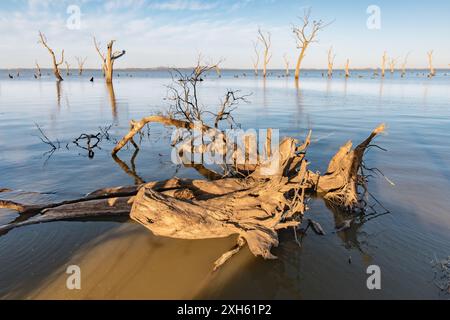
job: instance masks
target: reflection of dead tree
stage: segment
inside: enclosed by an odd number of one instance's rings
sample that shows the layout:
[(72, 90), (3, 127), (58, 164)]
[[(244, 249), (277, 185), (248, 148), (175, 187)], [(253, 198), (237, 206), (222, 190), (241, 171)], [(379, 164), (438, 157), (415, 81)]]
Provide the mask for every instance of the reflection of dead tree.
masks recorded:
[(80, 57), (76, 57), (77, 63), (78, 63), (78, 67), (79, 75), (81, 76), (83, 72), (84, 69), (84, 65), (87, 59), (87, 57), (84, 58), (84, 59)]
[(346, 60), (345, 71), (345, 76), (346, 78), (350, 77), (349, 67), (350, 61), (350, 59), (348, 59)]
[(313, 20), (311, 25), (310, 17), (311, 13), (311, 8), (305, 10), (302, 19), (301, 17), (302, 26), (293, 26), (293, 33), (295, 34), (297, 43), (297, 48), (301, 50), (298, 58), (295, 73), (295, 79), (298, 80), (300, 74), (301, 64), (306, 53), (308, 46), (312, 43), (317, 42), (317, 36), (320, 30), (321, 30), (328, 26), (331, 23), (325, 23), (321, 20)]
[(113, 118), (114, 119), (116, 120), (117, 118), (117, 109), (115, 93), (113, 85), (113, 83), (107, 83), (106, 85), (110, 101)]
[(333, 69), (334, 61), (336, 56), (337, 55), (333, 53), (333, 49), (334, 48), (330, 47), (327, 53), (327, 59), (328, 57), (327, 63), (328, 61), (327, 67), (328, 65), (328, 70), (327, 74), (329, 78), (331, 78), (333, 74)]
[(385, 50), (382, 57), (381, 72), (381, 76), (384, 77), (385, 77), (385, 71), (387, 58), (387, 54)]
[(258, 76), (258, 72), (260, 59), (260, 55), (259, 51), (258, 44), (257, 42), (253, 42), (253, 45), (255, 56), (253, 59), (253, 65), (255, 76)]
[(404, 77), (406, 74), (406, 68), (408, 61), (408, 57), (409, 59), (410, 52), (408, 52), (405, 57), (403, 62), (402, 65), (401, 77)]
[(433, 50), (430, 50), (432, 51), (427, 52), (429, 68), (429, 77), (431, 77), (435, 76), (435, 70), (433, 66)]
[(264, 32), (260, 29), (258, 29), (258, 41), (262, 44), (264, 49), (263, 64), (263, 77), (266, 78), (267, 74), (267, 67), (272, 57), (272, 55), (270, 52), (271, 44), (272, 46), (271, 39), (271, 33), (269, 32)]
[(145, 183), (145, 182), (139, 175), (136, 170), (136, 168), (135, 161), (139, 152), (139, 149), (135, 149), (135, 150), (132, 157), (130, 162), (131, 164), (131, 168), (123, 161), (116, 155), (112, 155), (113, 159), (125, 173), (131, 177), (135, 179), (135, 185), (141, 185)]
[(36, 69), (35, 78), (40, 78), (42, 76), (41, 69), (39, 65), (37, 60), (35, 61)]
[(60, 141), (58, 140), (54, 141), (50, 140), (43, 130), (42, 129), (36, 122), (35, 125), (39, 131), (39, 135), (38, 136), (41, 141), (48, 146), (51, 148), (42, 155), (47, 157), (47, 161), (51, 158), (54, 153), (61, 148)]
[(105, 75), (106, 82), (108, 83), (112, 83), (113, 79), (113, 75), (114, 61), (125, 55), (126, 51), (125, 50), (113, 52), (113, 47), (115, 40), (111, 40), (107, 45), (107, 51), (106, 55), (99, 50), (99, 45), (94, 36), (94, 44), (97, 52), (101, 58), (102, 60), (102, 68)]
[(88, 134), (84, 133), (74, 140), (73, 142), (77, 147), (88, 151), (88, 157), (92, 159), (95, 155), (94, 149), (101, 149), (100, 144), (103, 139), (109, 140), (110, 139), (109, 135), (109, 131), (112, 125), (110, 125), (103, 128), (101, 126), (99, 132), (95, 134)]
[(283, 55), (285, 66), (285, 76), (288, 77), (289, 77), (290, 73), (290, 63), (286, 53)]
[(39, 32), (39, 36), (40, 38), (39, 43), (41, 43), (49, 52), (52, 58), (54, 75), (58, 81), (62, 81), (63, 79), (61, 75), (59, 70), (59, 66), (64, 62), (64, 50), (62, 50), (61, 59), (59, 62), (57, 62), (55, 54), (53, 50), (48, 46), (46, 37), (45, 36), (42, 32)]

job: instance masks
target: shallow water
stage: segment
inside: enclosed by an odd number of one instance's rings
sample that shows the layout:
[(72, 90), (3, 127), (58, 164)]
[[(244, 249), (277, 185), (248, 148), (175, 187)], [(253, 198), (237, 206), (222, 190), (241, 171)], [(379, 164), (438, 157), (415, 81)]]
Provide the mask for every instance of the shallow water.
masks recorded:
[[(382, 176), (371, 180), (370, 191), (390, 213), (336, 234), (334, 226), (346, 218), (342, 213), (332, 211), (319, 199), (311, 199), (307, 216), (319, 221), (327, 233), (323, 237), (308, 233), (300, 249), (290, 231), (281, 233), (279, 247), (273, 250), (279, 260), (263, 261), (244, 250), (217, 272), (211, 273), (212, 262), (235, 244), (235, 239), (188, 241), (159, 238), (131, 221), (106, 219), (95, 221), (58, 222), (15, 229), (0, 237), (0, 298), (123, 298), (127, 299), (174, 298), (364, 298), (448, 298), (434, 284), (434, 271), (430, 261), (436, 256), (442, 258), (450, 255), (450, 213), (448, 208), (450, 184), (450, 89), (450, 77), (442, 70), (431, 80), (418, 71), (412, 71), (404, 78), (387, 76), (384, 80), (372, 77), (369, 71), (361, 71), (346, 81), (339, 72), (333, 80), (322, 78), (321, 71), (307, 71), (297, 89), (292, 79), (280, 78), (281, 72), (275, 72), (266, 81), (243, 75), (244, 71), (225, 71), (222, 78), (212, 75), (202, 84), (201, 94), (204, 105), (214, 109), (227, 89), (240, 89), (244, 93), (251, 93), (250, 102), (239, 107), (234, 116), (243, 128), (279, 128), (281, 134), (303, 139), (309, 129), (313, 129), (313, 142), (307, 154), (313, 170), (324, 171), (331, 156), (349, 139), (358, 142), (382, 121), (388, 125), (387, 134), (377, 138), (377, 144), (389, 151), (373, 149), (366, 155), (367, 166), (379, 168), (396, 186), (390, 185)], [(127, 132), (129, 121), (166, 109), (166, 86), (172, 82), (166, 71), (118, 71), (113, 94), (105, 85), (97, 72), (87, 70), (84, 77), (72, 76), (58, 86), (49, 75), (35, 81), (31, 72), (3, 70), (0, 74), (0, 186), (21, 192), (1, 193), (0, 197), (31, 202), (76, 198), (101, 187), (133, 184), (140, 179), (148, 181), (177, 177), (201, 177), (194, 169), (176, 167), (171, 161), (168, 143), (171, 130), (158, 125), (151, 126), (149, 138), (142, 139), (142, 149), (137, 156), (135, 174), (126, 173), (109, 155), (115, 140)], [(85, 151), (70, 143), (82, 133), (97, 133), (100, 127), (111, 125), (111, 141), (104, 140), (92, 160)], [(66, 290), (66, 267), (73, 264), (80, 265), (82, 272), (82, 291)], [(369, 291), (366, 286), (366, 267), (373, 264), (381, 266), (382, 291)], [(61, 148), (50, 155), (48, 146), (40, 141), (37, 123), (52, 141), (60, 140)], [(4, 209), (0, 214), (0, 224), (14, 220), (18, 215)], [(132, 150), (125, 150), (118, 156), (131, 168)], [(92, 75), (96, 78), (92, 84), (89, 80)], [(377, 211), (385, 212), (378, 204)], [(8, 73), (16, 77), (9, 80)]]

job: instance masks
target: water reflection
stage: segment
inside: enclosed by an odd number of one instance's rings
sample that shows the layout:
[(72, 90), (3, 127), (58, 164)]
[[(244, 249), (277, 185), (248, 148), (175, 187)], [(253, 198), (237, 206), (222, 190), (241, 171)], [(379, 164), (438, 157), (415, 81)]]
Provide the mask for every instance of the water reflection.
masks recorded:
[(117, 112), (117, 105), (115, 93), (113, 84), (111, 83), (107, 83), (106, 85), (110, 102), (112, 113), (113, 119), (116, 124), (117, 122), (118, 117)]
[(61, 107), (61, 81), (56, 81), (56, 90), (57, 100), (57, 104), (58, 112), (60, 111)]
[(114, 160), (125, 173), (134, 179), (135, 183), (135, 185), (139, 185), (145, 183), (144, 178), (140, 177), (136, 170), (136, 166), (135, 161), (137, 156), (139, 152), (139, 149), (135, 149), (130, 161), (131, 167), (131, 168), (122, 160), (116, 155), (112, 155), (113, 160)]

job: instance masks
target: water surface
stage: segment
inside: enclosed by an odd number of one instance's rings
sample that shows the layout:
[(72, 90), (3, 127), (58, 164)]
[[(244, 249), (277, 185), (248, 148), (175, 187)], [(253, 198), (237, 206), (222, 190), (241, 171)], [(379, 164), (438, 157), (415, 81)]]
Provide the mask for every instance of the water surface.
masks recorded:
[[(288, 298), (301, 299), (324, 298), (411, 298), (415, 299), (446, 298), (434, 284), (434, 272), (430, 262), (435, 256), (443, 258), (450, 255), (450, 215), (448, 207), (450, 184), (450, 89), (450, 78), (444, 70), (431, 80), (421, 71), (412, 71), (404, 78), (389, 75), (384, 79), (374, 78), (370, 71), (361, 71), (346, 80), (339, 72), (330, 80), (322, 77), (322, 71), (306, 71), (299, 87), (276, 71), (265, 81), (251, 76), (251, 71), (225, 71), (221, 78), (211, 74), (203, 83), (200, 94), (205, 108), (217, 109), (220, 98), (229, 88), (252, 94), (249, 103), (241, 105), (234, 116), (244, 128), (279, 128), (282, 136), (292, 136), (303, 139), (309, 129), (313, 129), (313, 142), (308, 152), (311, 168), (324, 172), (331, 156), (349, 139), (359, 143), (380, 123), (385, 122), (388, 128), (387, 133), (376, 140), (388, 152), (373, 149), (366, 155), (367, 166), (378, 168), (394, 182), (394, 187), (381, 177), (371, 180), (370, 191), (390, 213), (342, 232), (335, 233), (335, 226), (347, 217), (341, 213), (330, 210), (321, 199), (310, 199), (307, 216), (319, 221), (328, 234), (321, 237), (309, 232), (300, 248), (295, 241), (291, 230), (280, 234), (281, 245), (273, 251), (279, 259), (270, 261), (254, 258), (246, 248), (216, 273), (211, 273), (212, 262), (235, 244), (235, 239), (185, 241), (155, 237), (143, 227), (126, 219), (60, 222), (23, 227), (0, 236), (0, 298), (115, 298), (136, 299), (159, 298), (262, 298), (267, 299)], [(0, 194), (4, 198), (26, 201), (46, 201), (76, 198), (101, 187), (133, 184), (141, 180), (148, 181), (166, 179), (172, 176), (202, 178), (194, 169), (176, 167), (170, 160), (169, 142), (171, 129), (156, 125), (151, 126), (150, 135), (142, 140), (142, 148), (136, 159), (134, 172), (130, 161), (134, 150), (124, 150), (118, 155), (130, 170), (126, 171), (109, 155), (115, 140), (127, 132), (129, 121), (166, 109), (166, 86), (172, 82), (167, 71), (118, 71), (113, 91), (106, 87), (97, 71), (87, 71), (83, 77), (71, 76), (58, 85), (49, 74), (36, 81), (30, 71), (2, 70), (0, 76), (0, 187), (19, 191)], [(83, 133), (96, 134), (100, 127), (110, 126), (111, 140), (102, 142), (93, 159), (70, 142)], [(380, 265), (382, 272), (382, 291), (369, 291), (366, 286), (366, 267), (373, 264)], [(82, 291), (66, 290), (66, 267), (73, 264), (80, 265), (82, 272)], [(40, 141), (37, 124), (52, 141), (59, 140), (61, 148), (48, 157), (49, 146)], [(3, 210), (0, 214), (0, 223), (7, 223), (18, 217), (14, 212)]]

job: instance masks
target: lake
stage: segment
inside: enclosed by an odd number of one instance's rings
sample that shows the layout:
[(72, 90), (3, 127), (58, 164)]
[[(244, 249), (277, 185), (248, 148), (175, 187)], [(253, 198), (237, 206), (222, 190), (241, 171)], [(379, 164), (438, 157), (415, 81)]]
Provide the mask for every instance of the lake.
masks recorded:
[[(337, 70), (333, 79), (324, 78), (320, 70), (306, 70), (297, 88), (292, 78), (285, 78), (282, 71), (273, 71), (265, 81), (252, 75), (252, 71), (224, 70), (221, 78), (211, 73), (201, 85), (200, 96), (205, 107), (215, 111), (223, 95), (230, 88), (252, 96), (234, 112), (234, 118), (245, 128), (278, 128), (281, 135), (304, 139), (309, 129), (313, 130), (312, 143), (308, 151), (311, 169), (324, 172), (331, 157), (349, 139), (357, 143), (366, 138), (379, 123), (387, 123), (387, 132), (375, 140), (387, 152), (373, 148), (366, 155), (366, 166), (379, 168), (395, 185), (391, 185), (383, 176), (373, 177), (369, 185), (376, 211), (387, 213), (338, 233), (335, 226), (346, 218), (346, 214), (329, 209), (321, 198), (311, 198), (305, 217), (318, 221), (327, 233), (322, 237), (309, 231), (299, 248), (291, 229), (280, 233), (280, 246), (272, 251), (279, 259), (267, 261), (252, 256), (248, 249), (243, 250), (218, 271), (212, 272), (212, 263), (235, 244), (236, 238), (188, 241), (155, 237), (143, 227), (127, 219), (99, 219), (87, 221), (67, 221), (22, 227), (0, 236), (0, 298), (75, 299), (330, 299), (338, 298), (385, 299), (449, 299), (437, 286), (432, 260), (450, 257), (450, 138), (450, 71), (439, 70), (432, 80), (421, 70), (410, 70), (404, 78), (388, 74), (384, 80), (373, 76), (371, 71), (360, 70), (347, 79)], [(194, 169), (179, 167), (171, 162), (170, 136), (173, 129), (153, 124), (142, 138), (142, 148), (132, 164), (133, 148), (119, 152), (120, 162), (109, 156), (115, 140), (120, 139), (129, 130), (129, 121), (167, 109), (167, 85), (172, 84), (170, 74), (163, 70), (117, 70), (113, 91), (105, 85), (98, 71), (86, 70), (83, 76), (72, 75), (58, 85), (46, 69), (42, 78), (37, 80), (29, 70), (0, 70), (0, 188), (8, 188), (16, 191), (0, 193), (0, 198), (30, 202), (52, 201), (76, 198), (96, 189), (178, 177), (202, 178)], [(108, 125), (110, 138), (102, 141), (93, 158), (71, 142), (83, 133), (95, 134)], [(82, 269), (82, 290), (69, 291), (66, 287), (66, 267), (77, 264)], [(381, 290), (367, 290), (367, 270), (371, 264), (381, 267)], [(60, 148), (49, 154), (50, 146), (41, 141), (38, 126), (52, 142), (59, 141)], [(13, 221), (18, 215), (12, 211), (0, 209), (0, 225)]]

